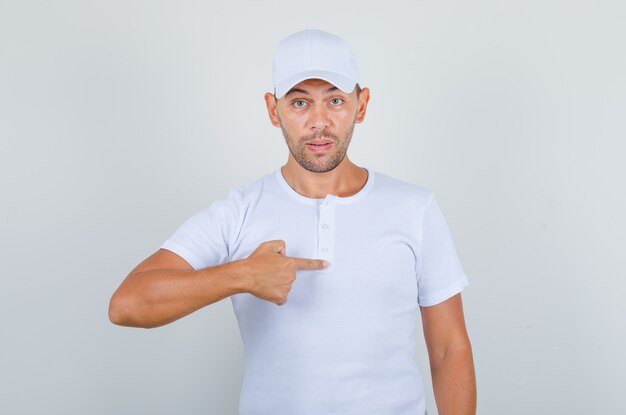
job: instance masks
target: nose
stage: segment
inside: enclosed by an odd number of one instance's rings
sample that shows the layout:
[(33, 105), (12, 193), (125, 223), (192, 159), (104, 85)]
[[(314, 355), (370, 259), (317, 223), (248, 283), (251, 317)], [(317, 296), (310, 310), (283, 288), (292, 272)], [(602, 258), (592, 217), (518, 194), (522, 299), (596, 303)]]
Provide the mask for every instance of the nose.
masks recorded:
[(321, 131), (325, 129), (330, 126), (330, 121), (328, 115), (328, 110), (322, 105), (315, 105), (310, 112), (310, 120), (309, 118), (310, 129), (317, 130)]

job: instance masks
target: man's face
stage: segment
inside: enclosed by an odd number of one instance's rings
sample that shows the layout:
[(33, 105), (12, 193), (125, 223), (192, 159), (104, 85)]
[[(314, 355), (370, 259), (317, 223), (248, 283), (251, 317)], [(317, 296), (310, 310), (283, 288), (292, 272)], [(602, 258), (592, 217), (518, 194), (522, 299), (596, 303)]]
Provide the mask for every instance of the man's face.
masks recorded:
[(345, 157), (356, 122), (361, 122), (364, 116), (369, 91), (364, 88), (358, 98), (355, 89), (350, 93), (345, 93), (328, 82), (317, 79), (310, 79), (301, 82), (293, 87), (288, 93), (276, 101), (272, 94), (266, 94), (266, 101), (272, 122), (276, 126), (280, 126), (292, 157), (305, 169), (312, 172), (326, 172), (334, 169)]

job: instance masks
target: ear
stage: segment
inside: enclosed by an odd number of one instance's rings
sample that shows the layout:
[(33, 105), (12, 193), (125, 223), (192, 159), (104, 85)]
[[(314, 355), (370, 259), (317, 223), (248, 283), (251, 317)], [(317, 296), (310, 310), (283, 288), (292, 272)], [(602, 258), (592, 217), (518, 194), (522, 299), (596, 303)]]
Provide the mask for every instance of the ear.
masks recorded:
[(368, 87), (362, 88), (359, 96), (359, 100), (357, 113), (355, 119), (355, 123), (361, 123), (364, 119), (366, 113), (367, 105), (369, 101), (370, 97), (370, 91)]
[(280, 122), (278, 118), (277, 111), (277, 101), (274, 94), (268, 92), (264, 96), (269, 117), (272, 125), (276, 127), (280, 127)]

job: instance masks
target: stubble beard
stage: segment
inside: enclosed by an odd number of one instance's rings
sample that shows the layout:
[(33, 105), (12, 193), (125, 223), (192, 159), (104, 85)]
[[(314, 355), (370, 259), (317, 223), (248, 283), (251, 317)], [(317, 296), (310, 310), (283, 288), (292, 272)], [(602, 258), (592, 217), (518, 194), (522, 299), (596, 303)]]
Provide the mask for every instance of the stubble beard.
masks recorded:
[[(343, 160), (347, 152), (353, 133), (355, 123), (353, 122), (351, 127), (343, 140), (339, 140), (338, 136), (331, 134), (325, 130), (321, 131), (317, 131), (313, 134), (301, 137), (297, 143), (286, 131), (281, 122), (281, 129), (287, 145), (291, 154), (298, 164), (308, 171), (320, 173), (330, 171), (337, 167)], [(307, 151), (306, 142), (320, 138), (330, 139), (336, 149), (333, 154), (323, 153), (317, 154)]]

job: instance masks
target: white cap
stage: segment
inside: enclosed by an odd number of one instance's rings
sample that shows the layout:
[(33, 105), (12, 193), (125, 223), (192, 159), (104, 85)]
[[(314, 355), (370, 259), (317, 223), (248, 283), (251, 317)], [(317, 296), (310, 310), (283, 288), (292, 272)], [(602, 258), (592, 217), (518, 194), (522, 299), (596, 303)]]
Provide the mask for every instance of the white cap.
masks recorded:
[(276, 98), (279, 99), (295, 85), (304, 80), (313, 78), (325, 80), (345, 92), (350, 94), (358, 82), (358, 71), (356, 61), (347, 43), (341, 38), (333, 34), (315, 29), (307, 29), (288, 36), (279, 43), (276, 49), (273, 62), (273, 79)]

